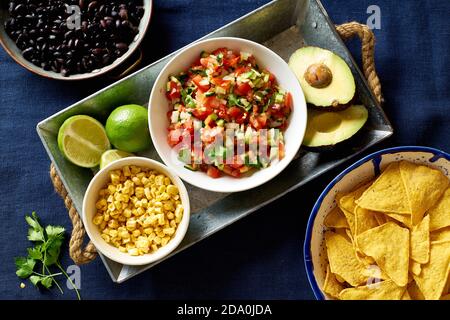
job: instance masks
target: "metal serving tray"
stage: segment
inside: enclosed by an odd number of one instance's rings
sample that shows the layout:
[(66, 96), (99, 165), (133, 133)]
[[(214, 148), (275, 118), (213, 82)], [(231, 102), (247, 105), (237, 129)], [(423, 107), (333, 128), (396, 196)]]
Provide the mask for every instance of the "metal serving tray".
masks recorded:
[[(265, 44), (286, 60), (297, 49), (306, 44), (327, 48), (339, 54), (349, 65), (355, 77), (359, 99), (369, 110), (369, 120), (363, 131), (344, 151), (322, 154), (301, 150), (298, 157), (279, 175), (269, 183), (244, 193), (222, 194), (207, 192), (188, 185), (192, 206), (192, 213), (189, 229), (183, 241), (173, 255), (204, 239), (227, 226), (333, 168), (373, 145), (392, 135), (393, 130), (387, 118), (371, 92), (361, 72), (337, 33), (322, 5), (318, 0), (280, 0), (273, 1), (202, 38), (210, 38), (224, 36), (241, 37)], [(63, 158), (57, 147), (57, 137), (58, 129), (65, 119), (75, 114), (89, 114), (103, 121), (114, 107), (130, 103), (147, 104), (153, 84), (159, 72), (174, 54), (160, 60), (44, 120), (37, 125), (37, 131), (46, 149), (69, 193), (77, 210), (81, 212), (84, 193), (93, 175), (92, 171), (74, 166)], [(156, 265), (156, 263), (139, 267), (122, 265), (101, 256), (104, 263), (113, 281), (120, 283)], [(142, 155), (161, 161), (154, 149)]]

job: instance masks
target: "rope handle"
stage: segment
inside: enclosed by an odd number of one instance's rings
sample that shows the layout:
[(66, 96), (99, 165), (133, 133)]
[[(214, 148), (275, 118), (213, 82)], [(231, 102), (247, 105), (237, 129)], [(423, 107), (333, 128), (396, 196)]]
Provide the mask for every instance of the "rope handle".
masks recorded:
[(374, 48), (375, 50), (375, 36), (371, 29), (366, 25), (355, 22), (350, 22), (335, 26), (337, 31), (343, 40), (347, 40), (357, 36), (360, 38), (362, 45), (362, 65), (364, 74), (369, 86), (378, 102), (378, 103), (382, 104), (384, 100), (381, 89), (380, 81), (375, 69)]
[[(97, 251), (91, 241), (83, 248), (85, 232), (79, 213), (76, 210), (70, 197), (55, 168), (53, 162), (50, 166), (50, 176), (54, 186), (55, 190), (63, 199), (73, 226), (73, 228), (69, 244), (69, 250), (70, 256), (74, 262), (78, 265), (89, 263), (97, 257)], [(375, 70), (374, 53), (375, 38), (373, 32), (365, 25), (355, 22), (351, 22), (336, 26), (338, 32), (344, 41), (356, 36), (360, 37), (362, 44), (362, 61), (364, 74), (370, 87), (379, 103), (383, 102), (380, 82)]]

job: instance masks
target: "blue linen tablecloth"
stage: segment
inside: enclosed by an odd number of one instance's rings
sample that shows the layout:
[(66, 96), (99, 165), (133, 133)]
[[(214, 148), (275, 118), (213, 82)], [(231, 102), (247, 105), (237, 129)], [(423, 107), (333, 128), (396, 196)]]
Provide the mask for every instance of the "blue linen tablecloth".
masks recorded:
[[(88, 299), (313, 299), (304, 270), (302, 248), (306, 222), (314, 201), (326, 185), (349, 162), (292, 193), (151, 270), (121, 285), (112, 282), (99, 258), (81, 268), (81, 295)], [(35, 76), (16, 64), (0, 48), (0, 261), (0, 299), (74, 299), (76, 294), (68, 289), (63, 296), (57, 291), (36, 290), (28, 281), (25, 289), (19, 289), (20, 280), (16, 277), (13, 257), (25, 254), (28, 245), (24, 215), (36, 211), (46, 224), (60, 224), (72, 230), (62, 200), (54, 192), (48, 175), (49, 159), (35, 131), (35, 126), (39, 121), (107, 85), (104, 81), (73, 83), (56, 82)], [(450, 22), (450, 4), (448, 0), (425, 1), (351, 0), (341, 1), (323, 0), (324, 5), (332, 19), (336, 24), (354, 20), (365, 23), (368, 17), (367, 8), (374, 3), (381, 9), (381, 29), (375, 31), (377, 38), (376, 55), (377, 71), (381, 78), (386, 101), (385, 110), (395, 128), (395, 135), (388, 141), (369, 150), (398, 145), (426, 145), (450, 151)], [(147, 64), (154, 61), (254, 9), (268, 2), (267, 0), (231, 0), (227, 1), (187, 0), (155, 0), (151, 27), (144, 44)], [(358, 42), (352, 41), (349, 45), (356, 58), (360, 56)], [(71, 264), (66, 245), (62, 261), (65, 266)]]

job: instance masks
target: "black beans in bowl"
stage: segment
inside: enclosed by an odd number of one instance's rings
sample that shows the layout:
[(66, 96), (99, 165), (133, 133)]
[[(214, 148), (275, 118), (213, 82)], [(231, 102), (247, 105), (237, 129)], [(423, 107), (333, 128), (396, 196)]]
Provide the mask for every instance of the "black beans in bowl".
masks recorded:
[(5, 33), (14, 41), (23, 58), (46, 71), (54, 72), (66, 77), (81, 74), (86, 74), (110, 65), (129, 51), (131, 45), (140, 31), (139, 26), (145, 14), (144, 0), (127, 1), (123, 0), (9, 0), (7, 7), (8, 15), (4, 22)]

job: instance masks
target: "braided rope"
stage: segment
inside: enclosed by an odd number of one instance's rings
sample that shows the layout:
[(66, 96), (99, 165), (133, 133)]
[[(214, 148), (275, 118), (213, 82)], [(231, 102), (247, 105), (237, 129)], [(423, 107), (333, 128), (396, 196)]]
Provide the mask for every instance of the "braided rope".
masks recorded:
[(73, 203), (52, 162), (50, 169), (50, 176), (56, 192), (63, 198), (65, 205), (68, 210), (70, 219), (71, 219), (73, 227), (69, 244), (69, 251), (71, 259), (78, 265), (85, 264), (95, 259), (97, 255), (97, 251), (92, 242), (89, 242), (83, 250), (82, 248), (85, 234), (85, 230), (82, 223), (80, 216), (73, 205)]
[(382, 94), (380, 81), (375, 69), (374, 51), (375, 45), (375, 37), (373, 33), (367, 25), (362, 24), (355, 22), (349, 22), (335, 27), (343, 40), (347, 40), (357, 35), (361, 39), (362, 45), (362, 57), (363, 71), (369, 85), (377, 100), (380, 104), (384, 102)]
[[(88, 263), (96, 258), (97, 252), (91, 241), (82, 249), (85, 234), (85, 230), (82, 223), (80, 216), (73, 205), (73, 203), (52, 162), (50, 166), (50, 176), (54, 186), (55, 190), (63, 199), (73, 226), (69, 247), (70, 256), (75, 263), (79, 265)], [(357, 35), (361, 39), (362, 45), (362, 60), (364, 73), (370, 87), (379, 103), (383, 103), (380, 81), (375, 70), (374, 54), (375, 38), (373, 32), (365, 25), (355, 22), (351, 22), (336, 26), (337, 30), (341, 37), (345, 40), (349, 39)]]

